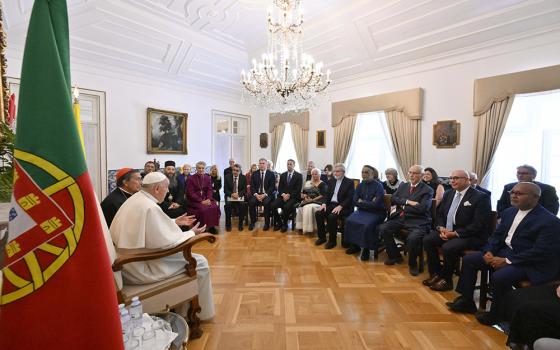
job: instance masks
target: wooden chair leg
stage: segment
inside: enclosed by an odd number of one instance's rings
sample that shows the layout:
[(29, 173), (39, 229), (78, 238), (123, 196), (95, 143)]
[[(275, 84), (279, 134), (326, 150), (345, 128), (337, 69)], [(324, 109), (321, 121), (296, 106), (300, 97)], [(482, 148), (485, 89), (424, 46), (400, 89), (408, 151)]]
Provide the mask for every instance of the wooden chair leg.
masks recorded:
[(203, 333), (202, 329), (200, 327), (200, 320), (197, 315), (201, 310), (198, 300), (198, 296), (195, 296), (190, 302), (190, 307), (187, 313), (187, 322), (189, 326), (189, 339), (197, 339), (201, 337)]
[(489, 272), (487, 269), (483, 269), (482, 271), (481, 269), (480, 286), (479, 308), (479, 309), (484, 310), (486, 310), (487, 303), (488, 301), (488, 276)]

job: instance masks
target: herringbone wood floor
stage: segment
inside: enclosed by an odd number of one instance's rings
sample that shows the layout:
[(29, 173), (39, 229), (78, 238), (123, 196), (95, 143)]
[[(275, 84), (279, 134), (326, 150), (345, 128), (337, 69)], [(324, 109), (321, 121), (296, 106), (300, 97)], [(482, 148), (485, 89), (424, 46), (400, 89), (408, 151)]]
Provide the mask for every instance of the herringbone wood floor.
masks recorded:
[(204, 333), (202, 338), (188, 342), (188, 350), (210, 349), (214, 350), (241, 349), (414, 349), (504, 349), (505, 335), (495, 329), (481, 325), (470, 315), (460, 315), (449, 312), (443, 303), (456, 297), (455, 292), (436, 293), (423, 286), (420, 281), (426, 277), (426, 273), (417, 277), (410, 276), (406, 265), (391, 267), (383, 265), (385, 254), (381, 254), (379, 262), (361, 262), (358, 257), (346, 255), (340, 246), (332, 250), (314, 246), (315, 237), (300, 235), (293, 231), (284, 233), (261, 230), (262, 221), (253, 232), (245, 231), (220, 232), (216, 243), (202, 245), (195, 250), (206, 256), (210, 262), (217, 315), (213, 321), (203, 324)]

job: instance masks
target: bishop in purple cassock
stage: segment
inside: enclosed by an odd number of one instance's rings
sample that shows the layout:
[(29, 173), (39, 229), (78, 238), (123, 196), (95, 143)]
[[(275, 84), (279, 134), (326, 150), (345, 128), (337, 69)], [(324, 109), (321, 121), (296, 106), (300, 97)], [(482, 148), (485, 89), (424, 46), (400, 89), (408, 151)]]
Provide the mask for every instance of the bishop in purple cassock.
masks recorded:
[(186, 183), (187, 209), (188, 215), (195, 215), (201, 225), (207, 225), (210, 232), (215, 233), (215, 227), (219, 226), (220, 209), (213, 197), (212, 184), (210, 176), (204, 173), (206, 165), (203, 161), (196, 164), (196, 174), (188, 177)]

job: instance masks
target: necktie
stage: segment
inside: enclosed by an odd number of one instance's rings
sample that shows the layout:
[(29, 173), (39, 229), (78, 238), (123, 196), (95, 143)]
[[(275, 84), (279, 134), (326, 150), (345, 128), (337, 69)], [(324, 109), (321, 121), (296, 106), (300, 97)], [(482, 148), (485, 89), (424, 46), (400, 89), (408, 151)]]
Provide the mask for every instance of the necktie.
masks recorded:
[(415, 188), (416, 187), (411, 185), (409, 189), (409, 194), (412, 194)]
[(288, 173), (288, 177), (287, 182), (289, 184), (291, 180), (292, 174), (290, 173)]
[(446, 229), (449, 230), (453, 230), (453, 222), (455, 214), (456, 211), (461, 201), (461, 197), (462, 197), (460, 192), (456, 192), (455, 196), (447, 214)]
[(238, 191), (238, 186), (237, 177), (235, 177), (234, 180), (233, 193), (237, 193)]
[(264, 174), (265, 174), (262, 170), (261, 172), (261, 181), (260, 192), (261, 194), (264, 193)]

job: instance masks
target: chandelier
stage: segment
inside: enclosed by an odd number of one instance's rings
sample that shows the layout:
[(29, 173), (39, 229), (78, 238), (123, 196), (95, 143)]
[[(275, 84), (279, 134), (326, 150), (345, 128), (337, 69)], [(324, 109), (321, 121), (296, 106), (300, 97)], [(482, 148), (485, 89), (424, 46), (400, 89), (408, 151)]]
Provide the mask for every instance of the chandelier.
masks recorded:
[(317, 98), (331, 83), (329, 69), (324, 75), (322, 62), (315, 63), (314, 59), (309, 55), (302, 52), (301, 41), (303, 18), (301, 11), (301, 0), (272, 0), (278, 14), (278, 19), (274, 21), (272, 12), (269, 10), (267, 18), (268, 28), (268, 51), (262, 55), (260, 62), (255, 59), (252, 60), (252, 67), (246, 74), (244, 69), (241, 73), (241, 82), (243, 86), (243, 97), (249, 96), (257, 104), (273, 111), (283, 112), (297, 110), (309, 109), (317, 104)]

